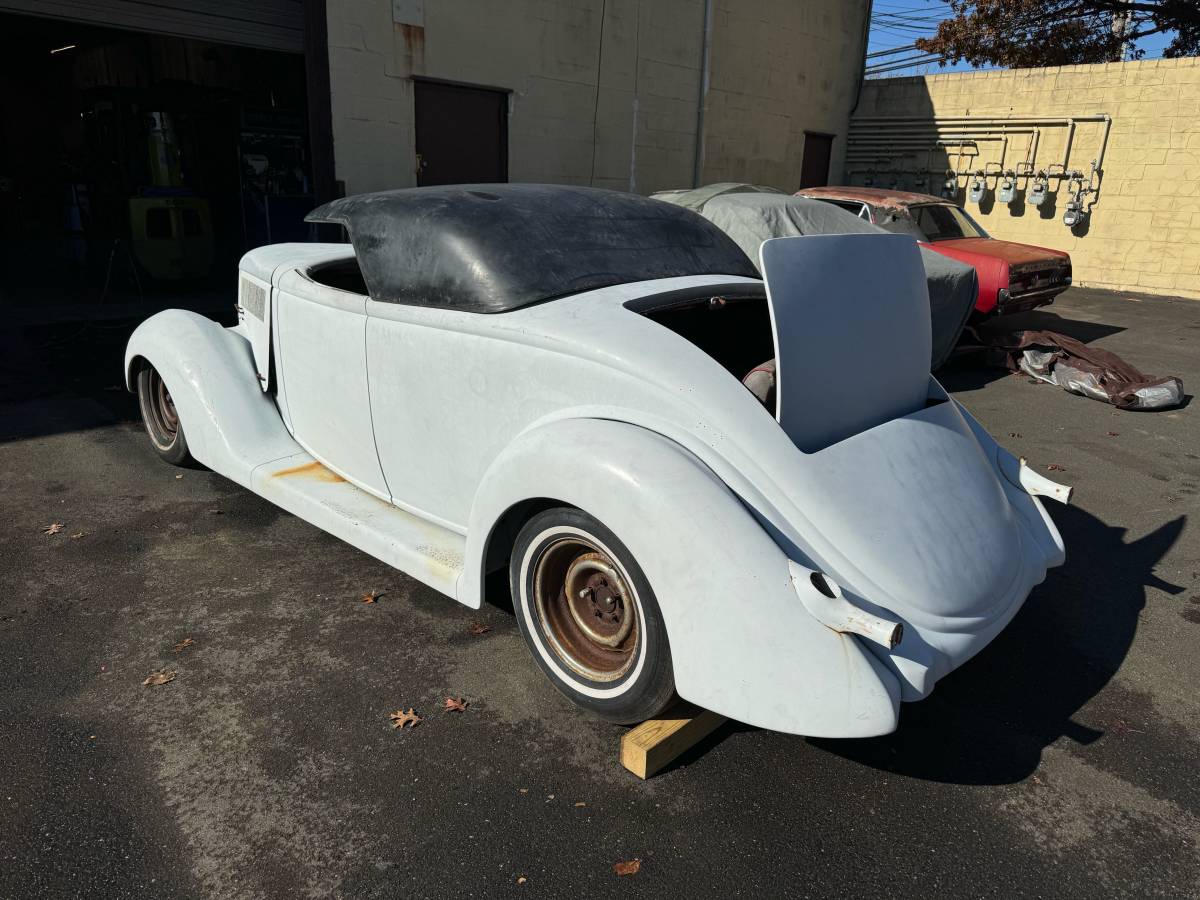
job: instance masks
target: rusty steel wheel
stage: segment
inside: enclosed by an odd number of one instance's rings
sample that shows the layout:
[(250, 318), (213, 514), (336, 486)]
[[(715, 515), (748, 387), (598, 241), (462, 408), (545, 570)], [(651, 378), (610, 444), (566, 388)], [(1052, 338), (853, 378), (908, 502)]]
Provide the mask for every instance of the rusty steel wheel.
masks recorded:
[(194, 465), (180, 419), (173, 400), (162, 377), (153, 367), (146, 365), (138, 372), (137, 387), (141, 416), (152, 445), (160, 457), (173, 465), (184, 466)]
[(538, 514), (522, 529), (513, 552), (511, 571), (518, 622), (536, 661), (560, 690), (576, 702), (614, 721), (633, 722), (654, 716), (673, 698), (673, 685), (669, 649), (656, 599), (639, 567), (615, 535), (595, 519), (578, 510), (563, 507)]
[(565, 536), (544, 549), (533, 574), (534, 601), (539, 625), (550, 645), (565, 665), (591, 681), (605, 682), (614, 681), (628, 672), (633, 663), (639, 635), (635, 598), (613, 560), (585, 538)]

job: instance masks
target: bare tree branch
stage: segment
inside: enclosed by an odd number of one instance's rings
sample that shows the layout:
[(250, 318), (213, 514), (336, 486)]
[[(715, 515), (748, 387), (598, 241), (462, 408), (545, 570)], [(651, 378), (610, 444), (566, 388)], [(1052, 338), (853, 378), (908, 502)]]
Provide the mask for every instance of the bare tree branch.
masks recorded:
[[(942, 57), (945, 64), (966, 61), (974, 65), (996, 65), (1010, 67), (1031, 67), (1117, 61), (1125, 51), (1137, 58), (1142, 54), (1135, 42), (1157, 33), (1175, 32), (1164, 52), (1165, 57), (1200, 55), (1200, 2), (1196, 0), (1010, 0), (951, 0), (952, 17), (941, 22), (934, 37), (918, 39), (914, 44), (919, 50)], [(1124, 16), (1124, 27), (1115, 27), (1116, 15)]]

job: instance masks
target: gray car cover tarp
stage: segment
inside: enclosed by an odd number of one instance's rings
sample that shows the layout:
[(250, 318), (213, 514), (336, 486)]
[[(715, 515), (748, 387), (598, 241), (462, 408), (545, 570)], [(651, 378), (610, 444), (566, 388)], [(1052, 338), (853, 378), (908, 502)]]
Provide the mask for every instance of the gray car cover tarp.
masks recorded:
[[(730, 236), (757, 265), (761, 242), (771, 238), (817, 234), (890, 233), (834, 205), (815, 200), (791, 196), (753, 185), (719, 184), (688, 191), (673, 191), (654, 194), (656, 198), (697, 210)], [(976, 301), (978, 290), (975, 268), (920, 247), (929, 293), (932, 329), (931, 371), (939, 368), (951, 354)]]
[[(653, 194), (653, 198), (667, 201), (698, 212), (711, 199), (728, 193), (767, 193), (785, 197), (789, 195), (775, 188), (765, 186), (742, 183), (716, 183), (693, 189), (664, 191)], [(749, 254), (753, 260), (758, 258), (757, 249), (754, 254)]]

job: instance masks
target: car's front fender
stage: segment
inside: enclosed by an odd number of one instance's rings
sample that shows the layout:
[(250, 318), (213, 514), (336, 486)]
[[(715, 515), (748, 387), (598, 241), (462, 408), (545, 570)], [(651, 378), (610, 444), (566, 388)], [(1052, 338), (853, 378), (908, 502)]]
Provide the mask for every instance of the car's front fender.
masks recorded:
[(800, 602), (790, 576), (787, 557), (730, 489), (692, 453), (653, 431), (620, 421), (566, 418), (524, 432), (490, 466), (475, 497), (468, 527), (465, 569), (457, 590), (460, 601), (478, 607), (488, 545), (495, 527), (514, 506), (539, 497), (584, 509), (614, 531), (634, 556), (652, 586), (665, 619), (678, 693), (685, 699), (735, 719), (772, 730), (817, 736), (858, 737), (888, 733), (896, 727), (900, 691), (895, 677), (850, 635), (840, 634), (817, 622)]
[(251, 490), (251, 474), (256, 465), (301, 451), (285, 427), (272, 398), (261, 390), (249, 343), (244, 337), (198, 314), (182, 310), (164, 310), (141, 323), (130, 337), (125, 354), (125, 378), (128, 389), (135, 390), (138, 370), (146, 362), (159, 372), (177, 409), (192, 457)]

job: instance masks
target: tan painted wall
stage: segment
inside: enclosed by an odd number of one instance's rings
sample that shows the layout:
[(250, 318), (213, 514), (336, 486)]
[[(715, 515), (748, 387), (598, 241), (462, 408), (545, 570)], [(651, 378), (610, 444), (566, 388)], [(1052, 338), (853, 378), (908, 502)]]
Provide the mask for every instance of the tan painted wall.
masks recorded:
[(849, 110), (853, 107), (862, 68), (865, 3), (837, 0), (718, 0), (714, 20), (712, 74), (706, 117), (703, 182), (744, 181), (793, 190), (798, 188), (805, 130), (835, 135), (829, 176), (834, 180), (841, 170)]
[[(391, 0), (328, 0), (329, 51), (336, 174), (350, 193), (415, 185), (415, 143), (412, 75), (510, 89), (509, 179), (586, 185), (644, 192), (692, 186), (696, 152), (697, 114), (701, 88), (704, 0), (423, 0), (397, 0), (395, 17)], [(791, 187), (798, 178), (805, 130), (838, 134), (831, 172), (840, 171), (840, 154), (861, 61), (866, 0), (715, 0), (702, 181), (751, 180)]]
[[(1099, 193), (1086, 229), (1069, 230), (1061, 221), (1066, 195), (1062, 190), (1049, 219), (1039, 208), (1022, 204), (1020, 189), (1014, 207), (998, 203), (966, 207), (993, 236), (1070, 251), (1076, 283), (1113, 289), (1200, 297), (1200, 147), (1200, 59), (1193, 58), (875, 80), (867, 81), (856, 116), (1076, 116), (1106, 113), (1114, 117)], [(1086, 171), (1099, 150), (1101, 125), (1079, 125), (1068, 165)], [(1043, 128), (1036, 161), (1037, 168), (1063, 160), (1065, 129)], [(1027, 136), (1013, 137), (1008, 161), (1024, 158)], [(998, 158), (999, 145), (986, 144), (972, 167)], [(847, 173), (852, 183), (863, 184), (863, 175)]]

